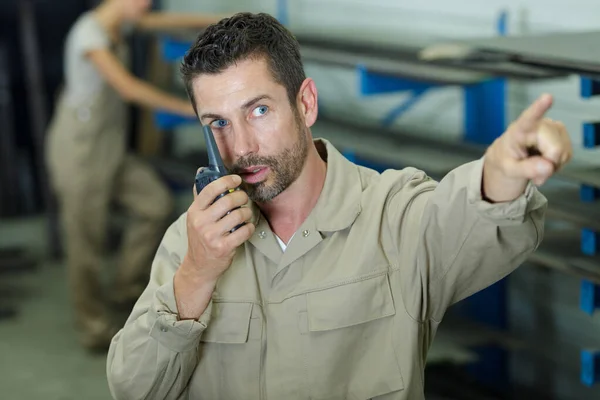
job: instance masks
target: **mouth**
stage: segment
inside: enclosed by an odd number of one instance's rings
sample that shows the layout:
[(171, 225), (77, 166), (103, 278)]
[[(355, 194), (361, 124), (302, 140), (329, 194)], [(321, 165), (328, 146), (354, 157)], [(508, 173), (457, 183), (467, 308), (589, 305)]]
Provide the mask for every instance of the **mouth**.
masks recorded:
[(239, 174), (243, 180), (248, 183), (253, 184), (260, 182), (266, 178), (271, 168), (264, 166), (251, 166), (253, 167), (243, 169)]

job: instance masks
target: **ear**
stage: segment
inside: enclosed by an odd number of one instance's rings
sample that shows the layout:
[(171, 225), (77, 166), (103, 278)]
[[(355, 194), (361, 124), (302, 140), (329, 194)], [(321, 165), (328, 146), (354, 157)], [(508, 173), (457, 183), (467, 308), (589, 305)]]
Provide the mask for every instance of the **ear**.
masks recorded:
[(312, 78), (305, 79), (300, 88), (297, 99), (297, 107), (305, 122), (306, 127), (311, 127), (316, 121), (318, 114), (318, 95), (316, 85)]

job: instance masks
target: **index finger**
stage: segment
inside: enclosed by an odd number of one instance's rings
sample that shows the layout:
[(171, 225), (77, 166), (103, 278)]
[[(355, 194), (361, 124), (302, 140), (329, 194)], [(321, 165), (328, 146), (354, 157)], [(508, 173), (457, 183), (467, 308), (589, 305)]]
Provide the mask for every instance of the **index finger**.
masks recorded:
[(202, 210), (207, 209), (219, 195), (237, 187), (241, 184), (242, 180), (240, 176), (236, 175), (226, 175), (210, 183), (199, 193), (194, 201)]
[(543, 94), (524, 111), (515, 122), (514, 126), (521, 131), (525, 132), (533, 130), (542, 119), (547, 111), (551, 108), (553, 101), (553, 97), (548, 94)]

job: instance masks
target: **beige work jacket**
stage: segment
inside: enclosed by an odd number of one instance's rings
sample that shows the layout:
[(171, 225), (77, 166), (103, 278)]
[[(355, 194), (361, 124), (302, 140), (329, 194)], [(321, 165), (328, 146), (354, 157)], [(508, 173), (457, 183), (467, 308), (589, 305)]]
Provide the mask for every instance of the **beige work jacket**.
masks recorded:
[(482, 159), (458, 167), (438, 183), (417, 169), (389, 170), (381, 174), (347, 161), (327, 140), (316, 141), (328, 166), (325, 184), (317, 204), (283, 253), (265, 218), (256, 212), (257, 231), (237, 252), (232, 265), (220, 279), (210, 305), (199, 321), (178, 321), (172, 279), (187, 250), (185, 214), (167, 230), (152, 267), (151, 280), (123, 329), (114, 337), (106, 364), (110, 388), (115, 399), (332, 400), (344, 399), (417, 400), (423, 398), (424, 367), (428, 350), (447, 307), (498, 281), (519, 266), (542, 240), (546, 200), (532, 184), (521, 197), (509, 203), (490, 204), (481, 199)]

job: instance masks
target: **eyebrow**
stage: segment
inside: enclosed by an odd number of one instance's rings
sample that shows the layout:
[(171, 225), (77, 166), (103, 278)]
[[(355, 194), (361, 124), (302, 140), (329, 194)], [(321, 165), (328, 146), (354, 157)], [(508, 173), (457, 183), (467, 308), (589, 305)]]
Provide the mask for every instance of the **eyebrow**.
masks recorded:
[[(262, 94), (253, 98), (242, 105), (241, 108), (242, 110), (246, 110), (261, 100), (267, 99), (272, 100), (272, 97), (266, 94)], [(200, 119), (202, 120), (207, 118), (212, 119), (218, 120), (219, 119), (226, 119), (221, 116), (221, 115), (213, 113), (205, 113), (201, 115)]]
[(265, 94), (262, 94), (250, 100), (244, 104), (241, 108), (243, 109), (247, 109), (249, 108), (261, 100), (267, 99), (272, 100), (272, 99), (269, 95)]

